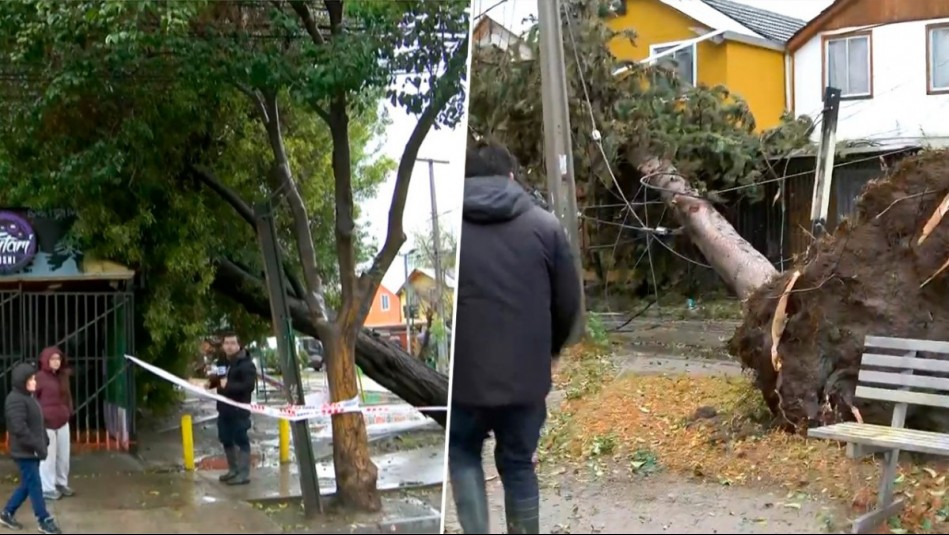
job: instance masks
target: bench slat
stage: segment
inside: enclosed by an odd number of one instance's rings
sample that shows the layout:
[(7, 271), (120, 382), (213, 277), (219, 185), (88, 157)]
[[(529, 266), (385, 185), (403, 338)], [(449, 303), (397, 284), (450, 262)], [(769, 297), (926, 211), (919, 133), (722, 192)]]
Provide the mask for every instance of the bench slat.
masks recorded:
[(881, 348), (888, 349), (910, 351), (918, 351), (949, 354), (949, 342), (903, 338), (897, 338), (873, 336), (865, 336), (865, 347)]
[(908, 374), (876, 371), (861, 369), (858, 375), (859, 381), (869, 383), (880, 385), (889, 385), (895, 387), (911, 387), (931, 389), (949, 392), (949, 378), (915, 375)]
[(879, 388), (863, 386), (857, 386), (855, 394), (857, 398), (870, 399), (900, 403), (906, 403), (912, 405), (922, 405), (949, 409), (949, 395), (934, 394), (901, 390), (891, 390), (883, 388)]
[(886, 368), (909, 369), (933, 372), (940, 372), (949, 373), (949, 361), (911, 357), (866, 353), (862, 355), (861, 366), (873, 366)]
[(808, 430), (808, 436), (818, 438), (862, 444), (887, 449), (896, 449), (936, 455), (949, 456), (949, 435), (925, 431), (869, 424), (862, 424), (854, 422), (847, 422)]

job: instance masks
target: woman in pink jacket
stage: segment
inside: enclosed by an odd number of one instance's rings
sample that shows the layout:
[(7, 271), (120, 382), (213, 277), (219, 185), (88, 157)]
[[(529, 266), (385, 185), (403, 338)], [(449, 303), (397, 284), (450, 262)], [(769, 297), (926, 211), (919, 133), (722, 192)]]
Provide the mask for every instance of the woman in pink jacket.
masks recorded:
[(73, 414), (73, 404), (70, 386), (71, 369), (67, 368), (65, 355), (56, 347), (48, 347), (40, 353), (40, 370), (36, 377), (37, 386), (35, 396), (42, 409), (49, 443), (47, 458), (41, 462), (40, 471), (44, 496), (48, 500), (57, 500), (64, 496), (73, 496), (74, 492), (68, 486), (70, 463), (70, 429), (69, 422)]

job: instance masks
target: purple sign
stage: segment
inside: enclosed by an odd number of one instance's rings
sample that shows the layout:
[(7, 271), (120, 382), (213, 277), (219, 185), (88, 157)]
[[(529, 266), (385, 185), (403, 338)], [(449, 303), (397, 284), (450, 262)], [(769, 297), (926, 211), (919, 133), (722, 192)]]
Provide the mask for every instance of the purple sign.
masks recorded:
[(30, 264), (36, 254), (37, 246), (37, 238), (30, 224), (23, 218), (11, 212), (0, 211), (0, 273), (12, 273), (21, 270)]

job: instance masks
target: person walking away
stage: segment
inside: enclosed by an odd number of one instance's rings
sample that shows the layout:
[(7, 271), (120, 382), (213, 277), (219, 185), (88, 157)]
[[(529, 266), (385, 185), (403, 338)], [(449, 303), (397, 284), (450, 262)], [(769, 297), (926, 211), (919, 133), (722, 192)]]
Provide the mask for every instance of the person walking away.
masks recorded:
[(47, 458), (40, 463), (40, 472), (44, 495), (46, 500), (57, 500), (64, 496), (69, 497), (74, 496), (74, 492), (68, 485), (70, 466), (70, 427), (69, 422), (74, 412), (70, 384), (71, 369), (67, 366), (66, 357), (57, 347), (48, 347), (40, 353), (40, 369), (36, 378), (37, 385), (35, 397), (41, 406), (48, 436), (49, 450)]
[(15, 520), (15, 515), (28, 497), (38, 522), (39, 533), (56, 534), (62, 533), (46, 507), (40, 472), (40, 463), (47, 457), (48, 447), (48, 438), (41, 407), (34, 397), (37, 386), (36, 369), (28, 363), (20, 363), (15, 366), (11, 374), (13, 388), (6, 398), (4, 410), (9, 439), (9, 452), (18, 467), (20, 478), (19, 484), (0, 513), (0, 525), (13, 530), (22, 530), (24, 526)]
[(517, 162), (507, 149), (493, 143), (469, 149), (466, 161), (462, 235), (460, 249), (449, 442), (449, 471), (458, 517), (465, 533), (490, 533), (482, 457), (484, 442), (491, 431), (495, 439), (494, 459), (504, 488), (507, 533), (539, 533), (539, 489), (533, 460), (546, 417), (546, 398), (552, 386), (552, 369), (567, 341), (580, 312), (580, 282), (566, 233), (557, 217), (536, 205), (526, 191), (514, 180)]
[[(248, 433), (251, 427), (251, 416), (248, 410), (219, 401), (217, 405), (218, 415), (218, 435), (228, 461), (228, 472), (218, 478), (227, 485), (241, 485), (250, 483), (250, 443)], [(220, 395), (241, 403), (250, 403), (256, 386), (257, 372), (256, 365), (239, 343), (238, 337), (232, 333), (227, 333), (223, 338), (221, 347), (227, 361), (227, 369), (217, 387), (217, 391)]]

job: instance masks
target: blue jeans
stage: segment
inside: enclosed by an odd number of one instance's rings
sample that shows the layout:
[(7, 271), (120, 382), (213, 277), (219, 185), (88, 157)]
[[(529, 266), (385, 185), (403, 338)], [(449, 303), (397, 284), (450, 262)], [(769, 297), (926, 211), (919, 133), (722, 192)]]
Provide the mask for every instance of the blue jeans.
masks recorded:
[(219, 441), (225, 449), (236, 447), (246, 453), (250, 453), (250, 443), (248, 432), (251, 427), (251, 416), (233, 415), (225, 413), (226, 414), (219, 414), (217, 421)]
[(40, 459), (15, 459), (20, 473), (20, 482), (4, 508), (12, 517), (29, 497), (35, 515), (38, 521), (42, 522), (51, 516), (47, 510), (43, 493), (40, 472)]
[(490, 408), (452, 405), (449, 438), (449, 471), (459, 520), (465, 533), (488, 533), (488, 513), (482, 461), (483, 444), (489, 433), (493, 431), (496, 444), (494, 453), (495, 461), (504, 489), (508, 533), (538, 533), (536, 526), (539, 506), (539, 489), (533, 459), (546, 418), (546, 404)]

